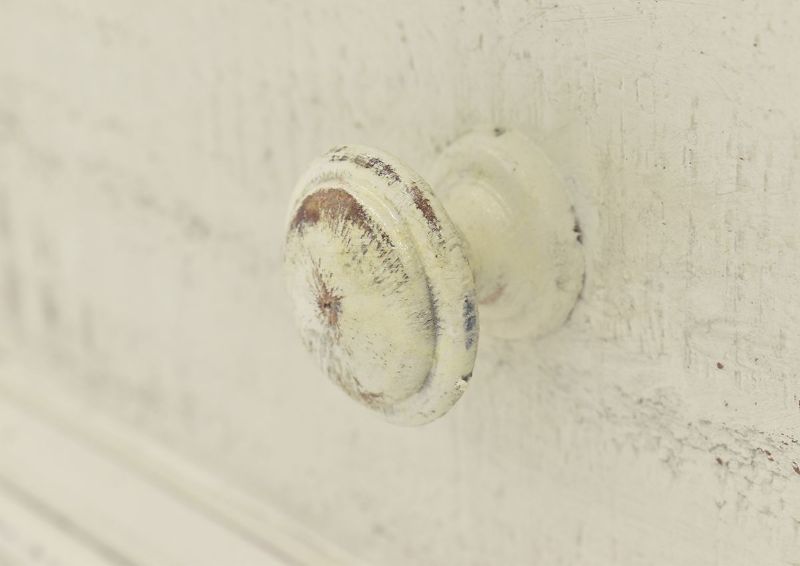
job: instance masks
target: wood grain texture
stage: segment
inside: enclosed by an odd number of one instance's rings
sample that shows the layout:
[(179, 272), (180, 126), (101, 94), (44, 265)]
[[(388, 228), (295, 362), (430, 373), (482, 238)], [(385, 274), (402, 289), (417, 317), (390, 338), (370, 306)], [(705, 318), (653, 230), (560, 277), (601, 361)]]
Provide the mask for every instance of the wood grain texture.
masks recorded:
[[(722, 564), (800, 564), (800, 442), (798, 201), (800, 4), (787, 0), (483, 2), (321, 2), (133, 3), (2, 0), (0, 9), (0, 328), (4, 342), (33, 350), (64, 369), (49, 382), (146, 433), (378, 565), (577, 564)], [(539, 142), (568, 179), (588, 255), (584, 296), (563, 331), (537, 342), (484, 341), (469, 392), (447, 417), (420, 431), (386, 426), (324, 387), (293, 333), (279, 267), (284, 213), (294, 181), (310, 158), (344, 139), (386, 148), (426, 175), (439, 148), (478, 125), (518, 128)]]

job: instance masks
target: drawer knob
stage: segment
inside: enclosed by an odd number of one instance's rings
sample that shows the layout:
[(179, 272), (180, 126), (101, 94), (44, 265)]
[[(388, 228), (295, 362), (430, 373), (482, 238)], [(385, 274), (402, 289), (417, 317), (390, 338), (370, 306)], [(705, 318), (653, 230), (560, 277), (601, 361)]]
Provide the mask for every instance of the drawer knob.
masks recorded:
[(313, 162), (299, 181), (289, 215), (284, 261), (287, 284), (304, 344), (317, 358), (324, 372), (352, 398), (397, 424), (424, 424), (444, 414), (460, 398), (472, 376), (478, 342), (479, 315), (486, 332), (505, 339), (541, 335), (558, 327), (568, 318), (582, 287), (584, 265), (580, 235), (565, 187), (542, 151), (520, 133), (498, 131), (470, 133), (449, 146), (436, 161), (429, 183), (397, 158), (376, 149), (351, 145), (335, 147)]

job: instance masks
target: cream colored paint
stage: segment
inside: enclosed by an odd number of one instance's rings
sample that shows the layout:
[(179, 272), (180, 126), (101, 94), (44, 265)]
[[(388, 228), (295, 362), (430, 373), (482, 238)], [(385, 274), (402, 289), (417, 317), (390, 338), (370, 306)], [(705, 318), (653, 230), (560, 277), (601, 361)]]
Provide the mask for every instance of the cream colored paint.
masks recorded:
[(340, 146), (317, 158), (300, 181), (289, 213), (284, 260), (288, 291), (303, 340), (327, 376), (357, 402), (379, 412), (390, 421), (406, 424), (423, 424), (440, 416), (462, 395), (471, 376), (477, 348), (476, 294), (474, 281), (460, 236), (426, 182), (400, 161), (375, 149), (356, 146)]
[(475, 275), (481, 330), (494, 336), (513, 340), (539, 337), (557, 330), (567, 321), (583, 288), (585, 269), (581, 230), (569, 192), (562, 177), (543, 151), (530, 139), (516, 131), (496, 128), (491, 131), (476, 131), (468, 133), (447, 146), (434, 164), (431, 178), (435, 191), (466, 242), (471, 267)]
[[(47, 382), (149, 435), (370, 562), (383, 565), (494, 564), (790, 564), (800, 562), (800, 440), (798, 199), (800, 4), (786, 0), (683, 2), (423, 2), (125, 3), (4, 0), (0, 5), (0, 275), (3, 342), (31, 349), (63, 370)], [(345, 138), (397, 153), (425, 177), (447, 142), (478, 126), (515, 128), (536, 139), (567, 179), (583, 232), (587, 276), (582, 298), (564, 329), (540, 341), (483, 340), (471, 389), (446, 417), (421, 430), (382, 424), (321, 381), (294, 334), (280, 269), (284, 214), (294, 182), (311, 158)]]
[(421, 426), (445, 414), (465, 391), (472, 377), (482, 322), (487, 314), (488, 330), (496, 336), (515, 338), (539, 336), (559, 328), (571, 313), (583, 285), (584, 265), (580, 230), (564, 185), (540, 150), (521, 134), (497, 129), (491, 132), (472, 132), (450, 145), (436, 163), (435, 189), (398, 158), (377, 149), (358, 146), (336, 146), (312, 162), (299, 181), (289, 209), (283, 267), (296, 321), (305, 346), (316, 359), (323, 373), (354, 400), (398, 424)]

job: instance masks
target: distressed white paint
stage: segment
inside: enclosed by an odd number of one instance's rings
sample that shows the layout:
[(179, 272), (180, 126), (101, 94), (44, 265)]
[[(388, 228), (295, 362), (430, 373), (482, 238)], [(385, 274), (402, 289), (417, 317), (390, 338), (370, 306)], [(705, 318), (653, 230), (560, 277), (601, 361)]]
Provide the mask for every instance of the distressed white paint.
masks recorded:
[[(45, 380), (206, 467), (260, 500), (272, 502), (320, 533), (375, 564), (682, 564), (768, 565), (800, 562), (800, 447), (798, 208), (800, 4), (786, 0), (483, 2), (338, 2), (114, 3), (4, 0), (0, 5), (0, 171), (3, 341), (26, 345), (64, 370)], [(311, 158), (343, 139), (387, 148), (428, 178), (437, 153), (459, 135), (480, 126), (518, 128), (540, 144), (566, 178), (583, 232), (587, 278), (582, 297), (565, 328), (543, 339), (511, 343), (483, 338), (471, 389), (446, 417), (422, 429), (393, 428), (323, 386), (294, 334), (280, 269), (285, 213), (293, 183)]]
[(290, 209), (284, 260), (288, 288), (305, 345), (318, 360), (325, 374), (357, 402), (381, 413), (390, 421), (403, 424), (424, 424), (444, 414), (461, 397), (472, 377), (479, 333), (478, 302), (495, 316), (490, 325), (498, 336), (539, 335), (562, 324), (571, 311), (582, 285), (583, 261), (572, 207), (564, 189), (544, 155), (521, 134), (499, 130), (491, 133), (472, 132), (449, 147), (439, 161), (435, 178), (449, 204), (447, 212), (426, 181), (394, 156), (372, 148), (340, 145), (314, 161), (300, 180)]

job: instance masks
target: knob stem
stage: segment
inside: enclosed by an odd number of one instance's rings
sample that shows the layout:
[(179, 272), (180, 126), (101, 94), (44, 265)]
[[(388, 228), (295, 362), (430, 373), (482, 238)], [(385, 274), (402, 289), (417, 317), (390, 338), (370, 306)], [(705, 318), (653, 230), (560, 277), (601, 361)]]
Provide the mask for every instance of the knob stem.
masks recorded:
[(581, 236), (567, 187), (545, 154), (527, 138), (519, 133), (496, 130), (492, 132), (475, 132), (461, 138), (447, 148), (437, 161), (430, 183), (453, 222), (462, 234), (475, 281), (483, 331), (504, 338), (515, 338), (545, 334), (561, 326), (569, 316), (583, 287), (584, 265)]

